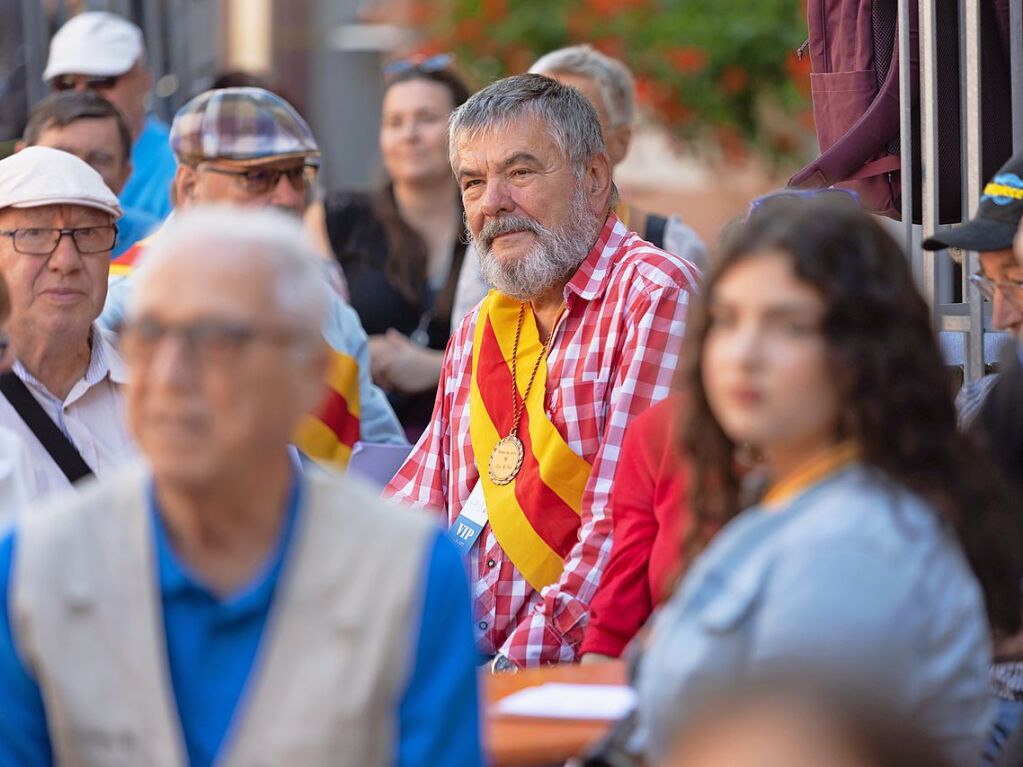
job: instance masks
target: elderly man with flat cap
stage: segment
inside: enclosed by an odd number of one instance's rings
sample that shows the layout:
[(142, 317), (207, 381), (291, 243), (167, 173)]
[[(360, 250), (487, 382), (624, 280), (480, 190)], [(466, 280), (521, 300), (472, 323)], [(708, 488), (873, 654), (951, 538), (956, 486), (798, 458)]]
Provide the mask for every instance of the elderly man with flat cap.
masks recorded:
[[(273, 93), (259, 88), (242, 87), (206, 91), (184, 105), (175, 117), (171, 130), (171, 144), (179, 161), (174, 183), (178, 209), (185, 210), (211, 204), (229, 204), (251, 208), (275, 208), (299, 219), (308, 204), (320, 152), (310, 127), (290, 104)], [(371, 381), (367, 338), (355, 311), (333, 295), (323, 334), (334, 351), (327, 380), (328, 395), (300, 425), (295, 443), (306, 456), (335, 469), (346, 468), (356, 442), (407, 445), (403, 431), (383, 392)], [(116, 328), (122, 320), (132, 280), (124, 280), (152, 242), (160, 237), (159, 231), (114, 260), (111, 266), (112, 290), (102, 320), (106, 327)], [(330, 279), (333, 260), (320, 259), (325, 281)]]
[(320, 395), (327, 351), (321, 334), (328, 292), (298, 222), (275, 212), (209, 209), (185, 213), (169, 227), (142, 266), (121, 341), (130, 379), (126, 395), (127, 420), (146, 460), (25, 515), (0, 543), (0, 764), (23, 767), (145, 765), (168, 767), (285, 767), (481, 767), (478, 701), (469, 591), (456, 549), (428, 517), (393, 509), (347, 477), (299, 469), (286, 444), (295, 424)]
[(108, 335), (95, 324), (106, 297), (110, 256), (121, 211), (117, 198), (94, 169), (70, 153), (43, 147), (30, 147), (0, 162), (0, 269), (11, 291), (10, 335), (17, 359), (12, 372), (0, 377), (0, 424), (18, 433), (29, 451), (34, 481), (30, 494), (36, 498), (64, 488), (93, 473), (102, 474), (125, 463), (136, 451), (123, 423), (121, 388), (126, 380), (123, 364)]
[(122, 114), (129, 128), (133, 144), (131, 154), (132, 173), (120, 194), (121, 206), (140, 210), (160, 220), (169, 214), (171, 207), (169, 191), (175, 168), (175, 161), (168, 142), (168, 126), (156, 117), (146, 113), (153, 78), (147, 67), (143, 35), (140, 27), (115, 14), (98, 10), (75, 15), (59, 29), (50, 42), (49, 57), (42, 77), (54, 91), (92, 90), (109, 100)]

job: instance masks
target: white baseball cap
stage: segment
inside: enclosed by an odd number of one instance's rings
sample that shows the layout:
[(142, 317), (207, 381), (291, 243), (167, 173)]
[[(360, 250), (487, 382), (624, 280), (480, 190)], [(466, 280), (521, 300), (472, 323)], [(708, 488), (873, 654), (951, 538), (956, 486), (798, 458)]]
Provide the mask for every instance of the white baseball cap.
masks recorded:
[(99, 173), (79, 158), (69, 153), (48, 147), (30, 146), (0, 161), (0, 210), (8, 207), (27, 208), (61, 204), (77, 205), (97, 209), (110, 214), (117, 220), (123, 213), (116, 195), (107, 187)]
[(77, 74), (97, 76), (123, 75), (144, 55), (143, 35), (138, 26), (120, 16), (107, 12), (84, 12), (73, 17), (60, 28), (51, 40), (47, 65), (43, 74), (43, 80), (48, 81), (57, 76), (67, 74)]

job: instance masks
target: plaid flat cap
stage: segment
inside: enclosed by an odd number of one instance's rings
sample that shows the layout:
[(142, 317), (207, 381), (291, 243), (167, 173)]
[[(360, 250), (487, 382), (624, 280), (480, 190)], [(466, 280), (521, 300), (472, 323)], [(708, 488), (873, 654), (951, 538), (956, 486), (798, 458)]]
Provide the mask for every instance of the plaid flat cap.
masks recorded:
[(312, 160), (319, 157), (318, 145), (308, 124), (288, 102), (267, 90), (253, 87), (237, 87), (206, 91), (186, 103), (176, 114), (170, 132), (171, 146), (179, 161), (187, 165), (194, 165), (205, 160), (219, 159), (242, 163), (301, 157)]

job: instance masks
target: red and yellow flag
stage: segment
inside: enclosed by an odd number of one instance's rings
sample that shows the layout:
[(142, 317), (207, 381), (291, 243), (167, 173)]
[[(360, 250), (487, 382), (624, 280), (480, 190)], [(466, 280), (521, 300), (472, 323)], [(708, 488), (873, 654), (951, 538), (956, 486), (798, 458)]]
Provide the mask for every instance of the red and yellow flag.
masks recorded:
[(350, 459), (352, 450), (360, 435), (360, 404), (358, 378), (358, 365), (355, 359), (332, 349), (326, 381), (327, 387), (324, 399), (316, 410), (303, 418), (294, 436), (294, 444), (310, 458), (336, 469), (345, 469)]
[[(342, 470), (347, 467), (354, 445), (360, 436), (360, 408), (358, 364), (354, 358), (331, 347), (324, 399), (316, 410), (303, 418), (294, 437), (294, 444), (307, 456), (334, 469)], [(139, 241), (110, 263), (110, 276), (127, 276), (135, 267), (139, 258), (154, 235)]]
[(110, 265), (109, 276), (127, 276), (134, 268), (140, 255), (153, 239), (154, 233), (147, 237), (137, 241), (123, 253), (112, 260)]
[[(511, 483), (502, 486), (492, 483), (488, 471), (490, 456), (498, 441), (511, 432), (513, 415), (511, 358), (521, 302), (492, 290), (481, 307), (474, 340), (473, 371), (470, 398), (470, 434), (490, 523), (497, 540), (527, 581), (537, 590), (560, 579), (565, 559), (576, 541), (582, 510), (582, 497), (593, 466), (570, 448), (545, 413), (547, 360), (541, 359), (517, 432), (526, 453), (521, 470)], [(525, 312), (517, 354), (517, 388), (520, 399), (529, 386), (530, 375), (543, 347), (532, 311)]]

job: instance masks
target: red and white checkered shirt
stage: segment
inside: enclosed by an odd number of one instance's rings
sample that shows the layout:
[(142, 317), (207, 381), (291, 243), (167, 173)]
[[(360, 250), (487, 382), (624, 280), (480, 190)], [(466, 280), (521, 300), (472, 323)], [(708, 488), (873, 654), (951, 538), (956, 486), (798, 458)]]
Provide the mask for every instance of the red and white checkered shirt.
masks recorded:
[[(612, 212), (594, 246), (564, 289), (566, 306), (556, 326), (547, 364), (546, 412), (571, 449), (591, 463), (593, 468), (583, 496), (581, 526), (559, 581), (536, 592), (507, 557), (488, 524), (470, 554), (470, 573), (475, 573), (474, 598), (478, 648), (488, 656), (499, 652), (520, 667), (574, 661), (587, 623), (588, 606), (596, 590), (611, 547), (608, 499), (625, 430), (631, 418), (668, 394), (678, 364), (687, 306), (699, 278), (698, 270), (687, 261), (656, 248), (630, 232)], [(432, 422), (384, 493), (412, 506), (442, 510), (451, 526), (480, 477), (470, 440), (469, 410), (474, 332), (479, 313), (478, 307), (465, 318), (447, 347)]]

